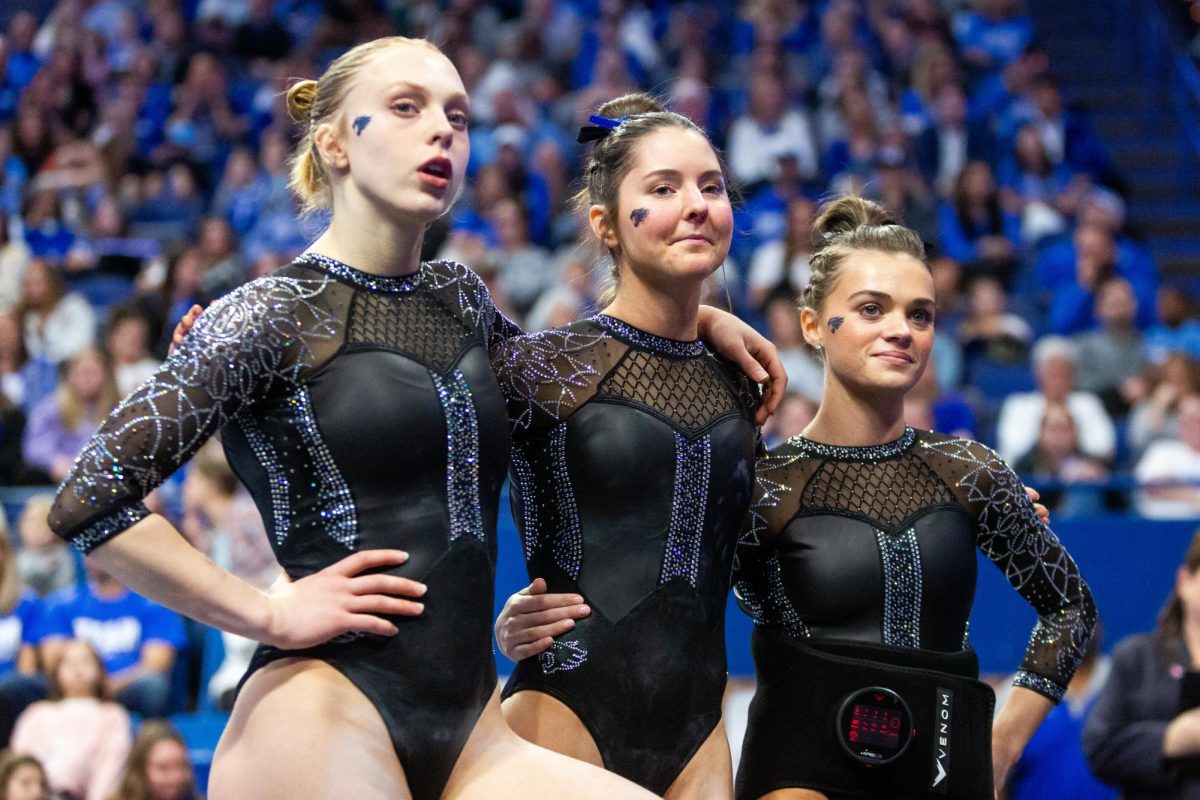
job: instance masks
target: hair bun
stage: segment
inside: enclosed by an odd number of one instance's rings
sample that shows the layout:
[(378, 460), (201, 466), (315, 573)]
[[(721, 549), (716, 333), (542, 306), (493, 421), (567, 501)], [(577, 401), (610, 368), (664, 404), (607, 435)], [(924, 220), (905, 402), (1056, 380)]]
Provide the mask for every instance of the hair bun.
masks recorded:
[(608, 101), (601, 105), (597, 112), (601, 115), (615, 119), (624, 116), (631, 116), (652, 113), (659, 113), (667, 111), (665, 105), (652, 95), (644, 92), (632, 92)]
[(825, 205), (814, 224), (813, 233), (814, 244), (818, 247), (825, 245), (833, 238), (865, 226), (873, 226), (898, 225), (898, 221), (888, 210), (878, 203), (856, 196), (847, 195), (834, 199)]
[(308, 124), (311, 119), (312, 106), (316, 98), (318, 85), (317, 81), (312, 79), (300, 79), (291, 85), (287, 91), (286, 98), (287, 109), (290, 117), (299, 124)]

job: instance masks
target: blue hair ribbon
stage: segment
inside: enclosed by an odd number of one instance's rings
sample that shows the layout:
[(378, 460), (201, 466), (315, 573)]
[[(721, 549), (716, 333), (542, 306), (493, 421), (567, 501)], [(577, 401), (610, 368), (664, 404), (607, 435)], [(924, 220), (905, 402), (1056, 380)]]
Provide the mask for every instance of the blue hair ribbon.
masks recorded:
[(589, 124), (581, 128), (577, 138), (577, 143), (585, 143), (599, 140), (610, 134), (630, 118), (627, 114), (615, 119), (594, 113), (588, 119)]

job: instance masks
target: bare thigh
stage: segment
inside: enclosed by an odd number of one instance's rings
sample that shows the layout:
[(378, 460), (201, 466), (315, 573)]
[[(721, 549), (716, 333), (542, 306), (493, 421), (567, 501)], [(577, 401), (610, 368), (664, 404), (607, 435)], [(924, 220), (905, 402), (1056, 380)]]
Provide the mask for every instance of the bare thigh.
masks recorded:
[(788, 788), (774, 791), (762, 796), (759, 800), (827, 800), (825, 795), (814, 790), (793, 788)]
[(656, 796), (628, 781), (601, 768), (535, 745), (515, 734), (507, 724), (499, 702), (498, 688), (468, 739), (443, 794), (441, 800), (560, 800), (568, 797), (574, 800), (650, 800)]
[(533, 690), (527, 690), (516, 693), (503, 701), (502, 708), (505, 721), (517, 735), (529, 742), (598, 767), (604, 766), (600, 752), (590, 732), (576, 714), (565, 704), (551, 695)]
[(244, 684), (215, 754), (208, 795), (211, 800), (289, 800), (300, 797), (353, 797), (357, 800), (412, 800), (405, 777), (382, 718), (366, 696), (335, 668), (317, 659), (291, 658), (273, 662), (254, 673)]
[(664, 795), (665, 800), (733, 800), (733, 778), (731, 757), (726, 730), (723, 721), (714, 729)]

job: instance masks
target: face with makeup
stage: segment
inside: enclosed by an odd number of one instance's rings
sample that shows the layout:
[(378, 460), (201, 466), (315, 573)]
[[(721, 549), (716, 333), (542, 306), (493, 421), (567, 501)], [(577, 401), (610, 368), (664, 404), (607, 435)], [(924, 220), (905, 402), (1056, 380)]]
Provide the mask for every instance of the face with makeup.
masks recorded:
[(365, 204), (387, 219), (416, 218), (422, 222), (429, 222), (449, 209), (463, 182), (469, 151), (467, 128), (469, 117), (469, 99), (454, 65), (436, 49), (414, 44), (397, 44), (376, 54), (355, 75), (340, 105), (340, 112), (316, 132), (317, 147), (331, 175), (337, 198), (359, 211)]
[(648, 133), (636, 143), (636, 156), (620, 184), (616, 210), (595, 204), (588, 213), (592, 228), (609, 249), (618, 251), (623, 285), (627, 276), (669, 290), (682, 282), (693, 283), (697, 291), (705, 279), (725, 261), (731, 242), (733, 223), (732, 208), (718, 156), (702, 133), (678, 127), (664, 127)]
[(805, 339), (823, 352), (826, 364), (826, 381), (839, 383), (853, 394), (902, 395), (915, 385), (926, 365), (932, 347), (934, 328), (934, 289), (932, 276), (924, 263), (910, 255), (869, 250), (855, 250), (846, 255), (837, 268), (835, 279), (820, 311), (805, 307), (801, 318)]

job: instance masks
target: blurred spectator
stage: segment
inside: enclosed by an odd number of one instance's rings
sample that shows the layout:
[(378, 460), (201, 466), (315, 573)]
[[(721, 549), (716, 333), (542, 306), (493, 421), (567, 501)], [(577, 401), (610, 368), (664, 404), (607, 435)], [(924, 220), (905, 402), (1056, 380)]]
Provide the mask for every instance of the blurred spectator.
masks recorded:
[(1073, 237), (1073, 248), (1060, 250), (1053, 260), (1038, 260), (1038, 290), (1050, 295), (1048, 327), (1055, 333), (1068, 334), (1091, 329), (1096, 326), (1094, 292), (1106, 278), (1116, 276), (1125, 278), (1133, 289), (1138, 305), (1138, 328), (1144, 328), (1153, 323), (1155, 312), (1156, 275), (1147, 273), (1147, 266), (1127, 251), (1120, 250), (1112, 233), (1106, 228), (1091, 223), (1078, 226)]
[(203, 275), (200, 282), (200, 291), (205, 300), (218, 299), (247, 281), (247, 272), (237, 251), (237, 242), (231, 226), (225, 219), (215, 216), (203, 218), (200, 224), (198, 249), (200, 257), (203, 262)]
[(945, 196), (953, 192), (958, 176), (968, 162), (975, 161), (994, 164), (995, 148), (992, 133), (984, 121), (969, 120), (966, 96), (960, 85), (949, 83), (939, 86), (933, 98), (932, 124), (922, 131), (915, 144), (917, 163), (924, 180)]
[(22, 320), (25, 349), (30, 358), (58, 365), (93, 343), (95, 336), (95, 313), (86, 299), (77, 293), (68, 293), (61, 274), (44, 259), (35, 258), (29, 264), (24, 273), (22, 298), (16, 309)]
[(269, 180), (266, 175), (260, 173), (254, 152), (244, 146), (233, 149), (225, 163), (225, 169), (215, 191), (211, 211), (226, 219), (237, 235), (245, 235), (254, 225), (260, 212), (259, 203), (264, 186)]
[(19, 485), (28, 481), (21, 448), (26, 419), (23, 410), (4, 393), (0, 391), (0, 485)]
[(26, 381), (25, 368), (29, 360), (25, 350), (19, 315), (0, 311), (0, 391), (11, 405), (22, 407), (25, 399), (25, 385)]
[(816, 216), (816, 204), (804, 196), (797, 196), (787, 202), (787, 226), (782, 238), (766, 242), (755, 249), (750, 264), (748, 282), (750, 303), (755, 306), (762, 306), (770, 293), (776, 290), (785, 290), (796, 296), (807, 286), (809, 279), (809, 258), (812, 253), (812, 226)]
[(799, 317), (799, 296), (786, 289), (781, 289), (768, 296), (763, 308), (768, 337), (776, 347), (789, 378), (788, 390), (818, 403), (823, 395), (824, 381), (823, 367), (814, 357), (811, 349), (804, 339)]
[(64, 478), (84, 445), (120, 399), (107, 355), (98, 348), (88, 345), (66, 363), (62, 382), (54, 394), (44, 399), (31, 411), (23, 442), (23, 456), (29, 466), (43, 471), (50, 482), (57, 483)]
[(1084, 454), (1080, 449), (1078, 432), (1071, 414), (1063, 404), (1055, 403), (1046, 405), (1035, 446), (1014, 464), (1014, 469), (1032, 485), (1039, 487), (1042, 502), (1053, 513), (1071, 517), (1097, 515), (1106, 510), (1102, 485), (1108, 478), (1108, 471), (1101, 462)]
[(1152, 381), (1143, 398), (1134, 408), (1130, 415), (1127, 435), (1132, 452), (1140, 455), (1149, 444), (1155, 440), (1173, 438), (1178, 435), (1178, 402), (1188, 395), (1200, 395), (1200, 360), (1181, 353), (1172, 353), (1161, 366), (1152, 371)]
[(730, 130), (727, 149), (729, 167), (735, 178), (747, 188), (771, 180), (775, 173), (776, 159), (784, 152), (795, 157), (800, 176), (807, 181), (818, 174), (818, 159), (811, 126), (805, 114), (800, 110), (789, 106), (783, 81), (772, 75), (758, 74), (751, 80), (749, 112), (735, 119)]
[(1036, 128), (1032, 125), (1025, 125), (1018, 130), (1010, 153), (1000, 161), (999, 176), (1005, 207), (1010, 213), (1019, 214), (1021, 221), (1021, 242), (1027, 245), (1034, 245), (1044, 238), (1062, 232), (1067, 226), (1067, 220), (1073, 217), (1078, 206), (1088, 189), (1087, 175), (1073, 172), (1065, 163), (1052, 161)]
[[(277, 61), (288, 55), (292, 47), (291, 37), (287, 30), (274, 16), (271, 0), (249, 0), (245, 7), (245, 15), (237, 26), (233, 36), (230, 49), (233, 56), (251, 63), (258, 59)], [(241, 2), (232, 5), (240, 6)]]
[(35, 638), (44, 608), (37, 596), (24, 587), (18, 567), (18, 557), (0, 514), (0, 748), (7, 745), (16, 718), (28, 705), (44, 696), (44, 682), (39, 672)]
[(521, 203), (513, 199), (502, 199), (493, 207), (490, 219), (496, 233), (497, 247), (492, 259), (500, 268), (500, 284), (516, 310), (522, 316), (530, 310), (540, 295), (554, 284), (557, 276), (555, 266), (545, 249), (532, 244), (528, 237), (528, 222), (525, 210)]
[(811, 399), (795, 392), (789, 391), (785, 395), (776, 411), (763, 426), (762, 434), (765, 445), (771, 448), (794, 436), (801, 434), (815, 416), (819, 404)]
[(157, 605), (125, 588), (116, 579), (93, 564), (87, 564), (88, 582), (62, 593), (51, 602), (41, 627), (40, 648), (44, 663), (54, 664), (66, 641), (72, 638), (85, 640), (99, 653), (108, 674), (105, 683), (108, 695), (114, 697), (131, 711), (145, 717), (165, 717), (170, 697), (170, 675), (177, 653), (185, 641), (181, 618), (172, 611)]
[(998, 72), (1018, 57), (1032, 39), (1034, 32), (1032, 19), (1022, 12), (1020, 0), (974, 0), (969, 4), (972, 11), (961, 11), (953, 17), (953, 33), (962, 57), (980, 76)]
[(64, 219), (62, 205), (58, 193), (52, 189), (44, 188), (35, 188), (27, 196), (26, 202), (22, 210), (22, 223), (24, 230), (24, 240), (32, 256), (57, 264), (61, 263), (75, 242), (76, 233)]
[(1033, 339), (1033, 330), (1023, 318), (1008, 311), (1008, 300), (999, 281), (993, 277), (981, 276), (971, 281), (968, 293), (967, 311), (958, 327), (958, 335), (968, 375), (976, 362), (984, 361), (991, 363), (1019, 366), (1026, 364)]
[[(906, 418), (910, 425), (960, 438), (977, 439), (977, 420), (974, 410), (964, 397), (956, 391), (943, 389), (939, 380), (938, 360), (936, 350), (927, 361), (926, 368), (905, 398)], [(918, 426), (909, 415), (910, 408), (914, 414), (919, 413), (926, 425)]]
[(1100, 400), (1093, 394), (1075, 389), (1077, 348), (1069, 339), (1048, 336), (1039, 340), (1033, 348), (1032, 360), (1038, 391), (1010, 394), (1002, 403), (997, 428), (997, 449), (1002, 458), (1011, 465), (1017, 463), (1036, 443), (1046, 407), (1053, 403), (1063, 404), (1070, 413), (1080, 438), (1080, 450), (1089, 457), (1108, 463), (1115, 452), (1115, 429)]
[(1015, 266), (1016, 244), (1019, 239), (1019, 220), (1004, 209), (991, 168), (984, 162), (973, 161), (968, 163), (958, 175), (950, 199), (941, 202), (939, 216), (939, 247), (943, 254), (959, 262), (997, 275), (1006, 281), (1010, 277)]
[(1194, 767), (1200, 752), (1200, 712), (1195, 667), (1200, 661), (1200, 535), (1192, 538), (1154, 632), (1137, 634), (1119, 642), (1113, 652), (1111, 672), (1083, 728), (1083, 746), (1090, 767), (1099, 779), (1119, 789), (1122, 797), (1139, 800), (1192, 798), (1200, 789), (1200, 775)]
[(1152, 363), (1162, 364), (1172, 352), (1182, 352), (1200, 360), (1200, 319), (1195, 318), (1193, 299), (1180, 289), (1172, 286), (1160, 287), (1157, 297), (1158, 322), (1145, 333), (1146, 356)]
[(1075, 336), (1078, 347), (1078, 385), (1081, 390), (1096, 393), (1101, 399), (1111, 416), (1123, 418), (1134, 404), (1141, 400), (1146, 390), (1142, 376), (1146, 363), (1142, 337), (1135, 325), (1137, 312), (1136, 299), (1128, 282), (1120, 277), (1112, 277), (1101, 284), (1096, 291), (1096, 306), (1095, 315), (1101, 325), (1100, 329)]
[(165, 128), (167, 140), (154, 155), (159, 164), (181, 157), (192, 163), (206, 167), (210, 165), (222, 155), (222, 148), (236, 141), (247, 129), (246, 120), (236, 114), (229, 103), (226, 75), (220, 61), (210, 53), (201, 52), (194, 54), (188, 63), (184, 79), (176, 88), (173, 99), (173, 109)]
[(54, 792), (82, 800), (107, 800), (118, 785), (121, 769), (130, 749), (130, 718), (123, 707), (106, 699), (104, 665), (94, 649), (84, 641), (72, 640), (63, 643), (49, 669), (49, 699), (29, 706), (17, 720), (11, 742), (12, 752), (36, 756), (45, 766), (49, 785)]
[(31, 756), (4, 754), (0, 759), (0, 800), (51, 800), (49, 786), (45, 770), (39, 761)]
[(37, 596), (43, 597), (72, 586), (76, 583), (76, 561), (69, 546), (53, 533), (48, 524), (48, 516), (54, 500), (52, 492), (32, 496), (26, 502), (19, 519), (18, 530), (20, 545), (15, 561), (22, 583)]
[(31, 254), (23, 239), (11, 237), (10, 212), (0, 207), (0, 312), (10, 310), (19, 302), (25, 270), (31, 258)]
[(140, 309), (132, 305), (116, 307), (109, 316), (105, 341), (107, 353), (112, 362), (118, 397), (123, 397), (156, 372), (161, 362), (150, 355), (151, 337), (150, 321)]
[[(242, 488), (221, 451), (219, 443), (213, 440), (200, 449), (189, 465), (183, 488), (184, 517), (181, 528), (192, 544), (233, 575), (260, 589), (266, 589), (281, 573), (270, 544), (260, 513), (252, 498)], [(257, 643), (243, 637), (222, 632), (225, 660), (205, 688), (224, 710), (232, 707), (232, 696), (247, 668)]]
[(1180, 399), (1177, 405), (1178, 439), (1160, 439), (1150, 444), (1136, 465), (1135, 476), (1140, 487), (1137, 505), (1140, 514), (1153, 519), (1183, 519), (1200, 517), (1200, 395), (1191, 394)]
[(836, 107), (839, 124), (836, 132), (827, 138), (823, 158), (824, 170), (834, 191), (856, 193), (861, 194), (873, 171), (875, 159), (880, 143), (880, 132), (883, 128), (879, 118), (880, 111), (872, 102), (867, 92), (857, 87), (848, 87), (837, 96)]
[(1107, 153), (1081, 110), (1067, 107), (1058, 83), (1046, 73), (1033, 78), (1030, 89), (1035, 111), (1032, 121), (1036, 126), (1050, 161), (1054, 164), (1065, 163), (1071, 170), (1091, 177), (1101, 183), (1111, 184), (1113, 179), (1111, 163)]
[(133, 742), (118, 791), (108, 800), (202, 800), (197, 788), (186, 744), (178, 732), (165, 721), (149, 721), (143, 725)]
[[(934, 99), (943, 87), (960, 82), (958, 66), (952, 50), (942, 42), (934, 40), (920, 45), (913, 58), (909, 83), (902, 91), (899, 104), (904, 132), (912, 136), (918, 136), (933, 123)], [(926, 13), (940, 13), (935, 0), (908, 3), (910, 15), (920, 4), (927, 7)]]
[(128, 234), (128, 226), (117, 200), (107, 195), (96, 202), (86, 236), (77, 239), (65, 261), (65, 268), (71, 272), (93, 272), (131, 279), (137, 276), (146, 260), (158, 254), (159, 244), (153, 240), (132, 238)]
[(130, 210), (130, 232), (135, 238), (154, 239), (170, 242), (178, 242), (186, 240), (193, 236), (203, 211), (204, 199), (200, 194), (192, 169), (185, 162), (177, 162), (163, 171), (152, 171), (141, 178), (137, 201)]

